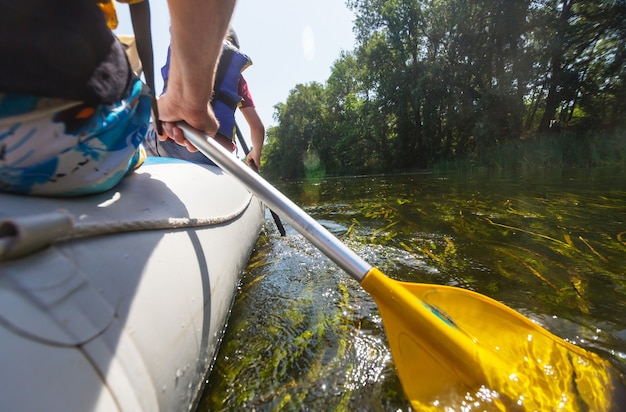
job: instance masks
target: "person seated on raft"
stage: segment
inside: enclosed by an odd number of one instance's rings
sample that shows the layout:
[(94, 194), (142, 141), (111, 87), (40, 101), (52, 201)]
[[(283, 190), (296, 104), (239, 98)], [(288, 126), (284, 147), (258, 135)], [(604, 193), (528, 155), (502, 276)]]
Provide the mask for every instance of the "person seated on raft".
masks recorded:
[[(251, 129), (252, 149), (246, 156), (246, 161), (249, 166), (260, 165), (261, 152), (265, 133), (265, 128), (257, 112), (246, 81), (241, 73), (252, 64), (251, 59), (245, 54), (240, 51), (239, 41), (235, 32), (231, 27), (223, 43), (222, 50), (222, 55), (219, 60), (211, 104), (220, 125), (215, 139), (230, 152), (234, 152), (237, 148), (234, 142), (236, 125), (235, 118), (235, 113), (238, 106)], [(199, 163), (214, 164), (200, 152), (191, 152), (176, 144), (171, 140), (162, 141), (152, 127), (148, 134), (145, 144), (147, 155), (177, 158)], [(167, 91), (169, 72), (171, 49), (168, 49), (167, 60), (161, 71), (165, 85), (163, 92)]]
[[(66, 0), (60, 1), (37, 0), (19, 1), (1, 0), (0, 6), (0, 53), (3, 59), (0, 69), (0, 191), (34, 195), (71, 196), (101, 192), (110, 189), (142, 163), (140, 145), (147, 131), (150, 118), (151, 92), (132, 71), (122, 46), (112, 32), (98, 3), (90, 0)], [(213, 73), (236, 0), (187, 0), (168, 3), (171, 21), (172, 53), (170, 68), (169, 89), (158, 101), (159, 116), (164, 128), (163, 138), (190, 146), (175, 123), (182, 120), (209, 135), (216, 134), (218, 122), (209, 103), (214, 80), (205, 73)], [(100, 0), (108, 5), (111, 0)]]

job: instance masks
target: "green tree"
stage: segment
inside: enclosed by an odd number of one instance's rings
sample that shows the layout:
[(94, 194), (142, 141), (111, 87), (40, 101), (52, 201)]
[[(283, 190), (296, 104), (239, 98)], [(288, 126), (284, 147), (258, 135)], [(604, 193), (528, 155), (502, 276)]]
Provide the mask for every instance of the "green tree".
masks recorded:
[[(625, 13), (626, 6), (623, 1), (601, 0), (545, 0), (538, 3), (542, 5), (533, 26), (539, 35), (535, 39), (536, 45), (543, 46), (543, 62), (548, 61), (548, 67), (542, 67), (546, 74), (543, 87), (546, 92), (543, 115), (539, 124), (539, 131), (548, 131), (553, 120), (566, 124), (572, 120), (577, 108), (583, 110), (580, 117), (588, 119), (587, 123), (598, 125), (612, 123), (622, 117), (623, 109), (615, 98), (624, 94), (623, 77), (615, 74), (624, 74), (625, 53), (623, 44), (626, 37)], [(620, 114), (617, 119), (610, 114), (615, 106)]]
[(267, 136), (267, 146), (264, 150), (265, 154), (264, 168), (269, 177), (285, 179), (292, 179), (304, 177), (305, 173), (304, 163), (307, 153), (311, 154), (309, 149), (316, 146), (316, 141), (323, 138), (324, 87), (316, 81), (306, 85), (298, 84), (289, 94), (286, 102), (275, 106), (275, 118), (279, 125), (269, 130)]
[(281, 178), (303, 177), (313, 169), (333, 174), (366, 173), (427, 166), (440, 160), (489, 152), (493, 146), (550, 130), (554, 119), (578, 131), (601, 127), (608, 129), (626, 126), (626, 2), (622, 0), (347, 0), (347, 4), (355, 13), (354, 30), (357, 42), (353, 51), (343, 52), (335, 62), (326, 86), (316, 83), (296, 86), (285, 103), (276, 106), (277, 127), (268, 131), (265, 171)]
[(363, 64), (369, 69), (370, 89), (381, 103), (389, 107), (387, 121), (395, 135), (396, 161), (406, 155), (413, 160), (424, 154), (429, 158), (438, 155), (448, 155), (454, 148), (466, 147), (470, 138), (476, 138), (484, 145), (490, 145), (502, 138), (517, 137), (521, 133), (523, 100), (526, 91), (528, 63), (521, 46), (529, 0), (470, 1), (374, 0), (353, 0), (348, 3), (357, 14), (356, 25)]
[(325, 160), (328, 172), (334, 174), (354, 174), (363, 172), (363, 155), (367, 150), (360, 137), (366, 134), (364, 130), (362, 99), (365, 97), (361, 94), (363, 87), (359, 79), (362, 75), (360, 66), (355, 57), (352, 53), (343, 52), (334, 63), (326, 86), (327, 114), (326, 122), (333, 126), (327, 142), (328, 146), (326, 153), (330, 155)]

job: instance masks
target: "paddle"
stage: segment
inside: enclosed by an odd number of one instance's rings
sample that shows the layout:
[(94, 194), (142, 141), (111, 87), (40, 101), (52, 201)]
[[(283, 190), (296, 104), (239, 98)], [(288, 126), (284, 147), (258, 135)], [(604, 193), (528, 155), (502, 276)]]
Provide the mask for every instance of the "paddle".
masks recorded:
[(250, 170), (213, 140), (185, 124), (179, 124), (187, 139), (225, 171), (235, 177), (270, 207), (280, 212), (284, 219), (359, 283), (373, 297), (379, 308), (398, 375), (405, 393), (415, 410), (431, 409), (464, 403), (469, 397), (488, 407), (506, 410), (607, 410), (613, 402), (620, 376), (609, 363), (598, 356), (563, 340), (508, 307), (480, 294), (455, 287), (408, 283), (392, 280), (363, 260), (317, 222), (261, 177)]
[[(241, 132), (239, 127), (235, 121), (235, 126), (236, 134), (244, 152), (246, 156), (250, 153), (249, 148)], [(281, 236), (286, 236), (286, 232), (280, 218), (274, 211), (270, 209), (270, 212)], [(259, 173), (259, 165), (253, 162), (255, 172)]]

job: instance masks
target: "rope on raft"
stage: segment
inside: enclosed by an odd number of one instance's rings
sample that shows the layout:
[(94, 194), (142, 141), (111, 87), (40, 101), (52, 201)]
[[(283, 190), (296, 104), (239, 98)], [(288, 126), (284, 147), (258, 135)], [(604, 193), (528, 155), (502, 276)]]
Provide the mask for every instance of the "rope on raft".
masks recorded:
[(75, 217), (65, 210), (59, 210), (49, 213), (0, 220), (0, 261), (21, 257), (55, 243), (84, 238), (120, 233), (153, 230), (180, 229), (209, 227), (226, 223), (235, 219), (243, 214), (250, 204), (253, 197), (251, 193), (236, 211), (226, 215), (204, 218), (191, 218), (187, 217), (125, 221), (84, 223), (75, 223)]

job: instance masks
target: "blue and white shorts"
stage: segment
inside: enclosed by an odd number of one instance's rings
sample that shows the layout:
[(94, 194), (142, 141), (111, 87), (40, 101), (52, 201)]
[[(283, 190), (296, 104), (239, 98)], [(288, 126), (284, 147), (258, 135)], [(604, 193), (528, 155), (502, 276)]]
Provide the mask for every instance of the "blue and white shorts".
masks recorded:
[(133, 79), (125, 99), (110, 105), (89, 105), (81, 102), (14, 94), (0, 94), (0, 191), (37, 195), (68, 196), (81, 195), (105, 191), (113, 187), (129, 172), (140, 165), (143, 160), (141, 143), (146, 133), (151, 113), (151, 96), (148, 88), (138, 79)]

